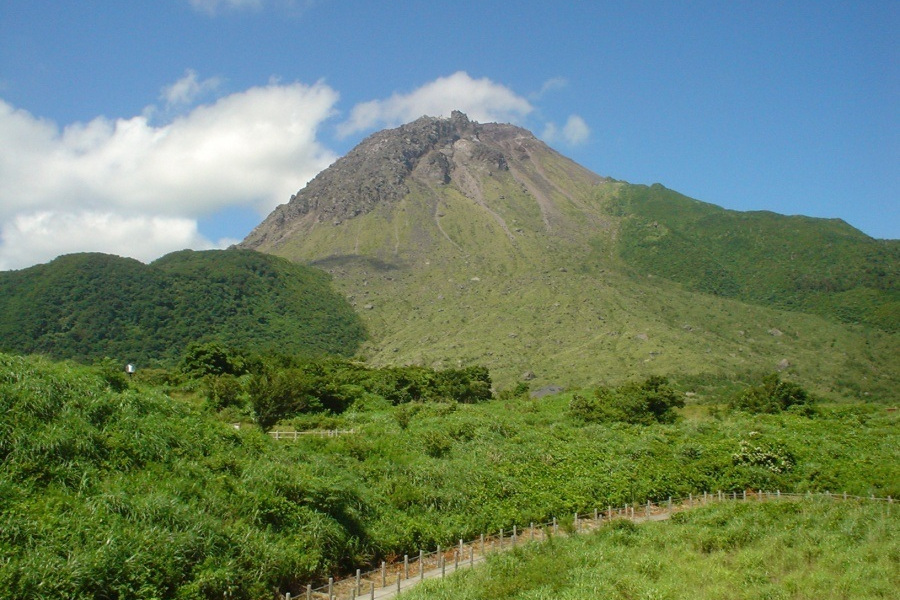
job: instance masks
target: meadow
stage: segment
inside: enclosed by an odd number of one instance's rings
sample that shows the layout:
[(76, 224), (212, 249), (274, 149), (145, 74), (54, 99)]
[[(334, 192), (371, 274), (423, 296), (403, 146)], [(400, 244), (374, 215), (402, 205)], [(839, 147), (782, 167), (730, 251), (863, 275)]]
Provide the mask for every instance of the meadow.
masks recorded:
[(900, 582), (900, 530), (896, 505), (866, 500), (833, 500), (816, 497), (808, 499), (716, 504), (674, 514), (669, 521), (636, 524), (619, 520), (591, 533), (520, 546), (509, 552), (489, 555), (485, 564), (471, 571), (463, 569), (444, 580), (431, 580), (402, 595), (403, 600), (568, 600), (590, 598), (667, 600), (672, 599), (784, 599), (807, 600), (895, 598)]

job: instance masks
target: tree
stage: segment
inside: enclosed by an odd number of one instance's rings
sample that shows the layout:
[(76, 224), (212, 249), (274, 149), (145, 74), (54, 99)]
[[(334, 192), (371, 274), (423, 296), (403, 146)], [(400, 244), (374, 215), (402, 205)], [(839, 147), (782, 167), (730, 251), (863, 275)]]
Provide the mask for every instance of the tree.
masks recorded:
[(208, 375), (216, 376), (225, 374), (238, 375), (243, 372), (242, 361), (229, 349), (221, 343), (214, 341), (200, 343), (200, 342), (191, 343), (186, 350), (182, 360), (181, 371), (193, 378), (201, 378)]
[(793, 407), (806, 407), (815, 400), (807, 391), (798, 384), (788, 381), (782, 381), (776, 372), (763, 378), (761, 384), (749, 388), (740, 393), (732, 402), (732, 407), (752, 413), (778, 413)]

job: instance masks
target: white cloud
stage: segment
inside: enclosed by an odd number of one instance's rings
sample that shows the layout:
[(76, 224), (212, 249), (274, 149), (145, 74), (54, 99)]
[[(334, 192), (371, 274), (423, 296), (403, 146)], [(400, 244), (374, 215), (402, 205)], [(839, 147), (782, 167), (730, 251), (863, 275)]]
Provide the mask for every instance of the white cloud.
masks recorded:
[(584, 120), (579, 115), (571, 115), (563, 128), (563, 135), (566, 141), (572, 145), (578, 145), (586, 142), (590, 134), (590, 129)]
[(223, 240), (218, 243), (210, 242), (198, 233), (196, 221), (184, 218), (140, 215), (130, 216), (106, 212), (61, 212), (39, 211), (34, 213), (20, 214), (0, 226), (0, 270), (19, 268), (51, 260), (59, 255), (76, 252), (102, 252), (127, 256), (148, 262), (166, 253), (186, 248), (203, 249), (227, 246), (232, 240)]
[[(196, 219), (229, 206), (253, 206), (263, 217), (337, 157), (317, 140), (317, 128), (332, 115), (339, 94), (321, 82), (310, 86), (297, 83), (252, 88), (197, 108), (167, 124), (154, 127), (145, 116), (114, 120), (99, 117), (87, 123), (76, 123), (63, 128), (0, 101), (0, 221), (0, 268), (18, 268), (57, 254), (87, 247), (74, 243), (80, 239), (103, 242), (103, 250), (136, 258), (135, 239), (146, 238), (146, 251), (141, 257), (153, 255), (151, 248), (176, 249), (193, 244), (209, 244), (196, 234)], [(105, 231), (114, 225), (131, 234), (121, 237)], [(148, 229), (142, 234), (135, 234), (143, 223)], [(78, 230), (70, 235), (65, 234), (66, 227)], [(192, 224), (193, 232), (185, 231), (185, 224)]]
[(556, 77), (548, 80), (543, 83), (541, 89), (537, 92), (531, 95), (532, 99), (539, 99), (549, 92), (564, 88), (568, 86), (568, 80), (562, 77)]
[(191, 69), (187, 69), (184, 77), (172, 84), (163, 88), (161, 97), (169, 108), (189, 105), (194, 103), (199, 97), (208, 92), (216, 90), (222, 83), (221, 78), (215, 77), (206, 79), (202, 81), (198, 81), (197, 73)]
[(353, 109), (348, 120), (338, 126), (339, 135), (344, 136), (378, 127), (393, 127), (425, 115), (437, 117), (450, 115), (453, 110), (459, 110), (467, 114), (470, 119), (481, 122), (519, 122), (534, 109), (528, 101), (511, 90), (486, 78), (474, 79), (464, 72), (458, 72), (450, 76), (439, 78), (407, 94), (394, 94), (386, 100), (375, 100), (357, 105)]
[(550, 144), (562, 141), (570, 145), (574, 146), (582, 144), (586, 142), (590, 135), (590, 129), (586, 122), (579, 115), (571, 115), (561, 130), (555, 123), (549, 122), (545, 124), (541, 137), (545, 141)]

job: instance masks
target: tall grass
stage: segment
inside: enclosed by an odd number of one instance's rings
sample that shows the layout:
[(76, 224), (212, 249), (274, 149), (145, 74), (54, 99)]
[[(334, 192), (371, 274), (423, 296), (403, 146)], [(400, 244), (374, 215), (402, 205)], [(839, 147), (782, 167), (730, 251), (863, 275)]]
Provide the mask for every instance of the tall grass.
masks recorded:
[(571, 600), (587, 598), (629, 599), (757, 599), (762, 598), (822, 600), (895, 598), (900, 585), (900, 525), (896, 506), (862, 501), (803, 500), (798, 502), (755, 503), (714, 505), (674, 515), (671, 521), (638, 525), (619, 521), (594, 533), (525, 546), (508, 553), (492, 555), (484, 566), (456, 574), (444, 581), (430, 581), (401, 596), (406, 600)]

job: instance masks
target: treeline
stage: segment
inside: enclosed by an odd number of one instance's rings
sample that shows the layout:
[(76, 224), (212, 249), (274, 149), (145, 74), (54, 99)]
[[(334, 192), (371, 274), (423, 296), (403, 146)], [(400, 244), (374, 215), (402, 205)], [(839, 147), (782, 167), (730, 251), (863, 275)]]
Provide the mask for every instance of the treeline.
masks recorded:
[(0, 272), (0, 351), (25, 354), (40, 353), (59, 359), (72, 359), (89, 363), (107, 356), (144, 365), (171, 365), (181, 357), (190, 342), (214, 340), (256, 351), (277, 351), (295, 354), (324, 354), (352, 356), (366, 336), (364, 328), (349, 303), (332, 289), (329, 276), (320, 270), (298, 265), (277, 257), (243, 250), (184, 252), (171, 253), (148, 265), (132, 259), (93, 253), (65, 255), (45, 264), (18, 271)]
[(318, 413), (341, 414), (355, 403), (372, 396), (391, 405), (428, 401), (469, 403), (485, 401), (492, 398), (492, 381), (487, 368), (477, 365), (464, 368), (437, 370), (420, 366), (401, 366), (373, 368), (357, 362), (338, 358), (301, 358), (282, 355), (246, 355), (215, 342), (190, 345), (181, 363), (180, 373), (202, 383), (209, 405), (216, 411), (232, 408), (249, 416), (266, 431), (280, 421), (301, 415)]

